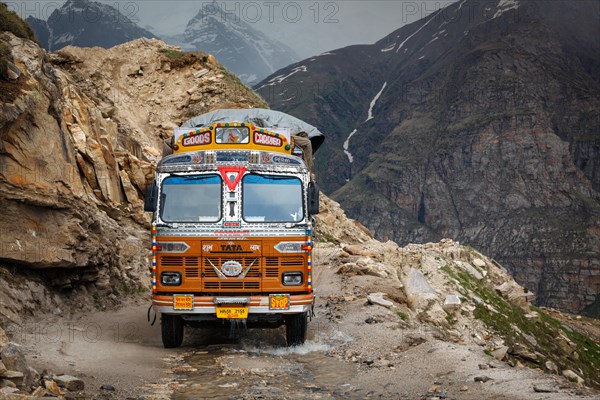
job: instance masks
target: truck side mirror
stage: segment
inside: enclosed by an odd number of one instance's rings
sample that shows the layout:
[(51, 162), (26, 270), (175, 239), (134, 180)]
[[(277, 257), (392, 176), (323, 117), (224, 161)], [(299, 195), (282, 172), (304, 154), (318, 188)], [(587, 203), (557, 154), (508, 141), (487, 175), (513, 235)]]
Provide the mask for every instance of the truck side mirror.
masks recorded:
[(309, 215), (314, 215), (318, 214), (320, 210), (319, 207), (319, 191), (318, 187), (315, 182), (311, 181), (308, 185), (308, 211)]
[(155, 184), (146, 187), (145, 199), (144, 204), (144, 211), (149, 212), (155, 212), (157, 208), (158, 188)]

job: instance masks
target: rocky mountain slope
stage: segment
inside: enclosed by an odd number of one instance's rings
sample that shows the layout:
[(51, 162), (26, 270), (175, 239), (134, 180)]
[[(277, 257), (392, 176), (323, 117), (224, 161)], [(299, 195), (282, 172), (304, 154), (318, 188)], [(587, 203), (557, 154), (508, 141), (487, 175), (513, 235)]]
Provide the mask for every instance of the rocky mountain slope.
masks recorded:
[(98, 46), (108, 48), (139, 38), (155, 38), (156, 36), (147, 30), (140, 27), (118, 9), (110, 5), (88, 0), (68, 0), (59, 8), (52, 12), (47, 21), (32, 16), (25, 19), (34, 31), (39, 42), (46, 50), (54, 51), (69, 45), (84, 47)]
[(219, 5), (217, 1), (203, 3), (198, 13), (189, 21), (182, 34), (172, 38), (174, 43), (187, 50), (198, 50), (210, 53), (216, 56), (218, 60), (230, 70), (235, 73), (246, 83), (255, 83), (263, 79), (278, 69), (291, 64), (299, 58), (292, 49), (282, 43), (268, 37), (245, 20), (241, 12), (228, 12), (223, 3)]
[(298, 116), (322, 128), (329, 136), (316, 161), (322, 188), (340, 202), (349, 215), (360, 220), (381, 238), (404, 244), (450, 237), (469, 244), (500, 260), (520, 282), (538, 294), (538, 303), (597, 315), (600, 268), (600, 204), (598, 111), (600, 107), (600, 72), (599, 5), (593, 1), (568, 2), (562, 1), (509, 0), (478, 1), (462, 0), (402, 28), (374, 44), (346, 47), (291, 65), (255, 86), (272, 107)]
[(51, 288), (64, 290), (75, 297), (118, 300), (124, 294), (143, 289), (147, 283), (145, 278), (140, 279), (147, 269), (147, 215), (143, 213), (141, 197), (147, 183), (153, 177), (155, 161), (162, 155), (162, 137), (169, 135), (174, 126), (217, 105), (262, 106), (262, 101), (233, 75), (207, 55), (184, 53), (160, 41), (139, 39), (107, 50), (99, 48), (84, 49), (68, 47), (57, 53), (48, 54), (35, 43), (6, 32), (0, 35), (0, 45), (9, 51), (12, 75), (0, 81), (0, 201), (2, 205), (0, 261), (4, 289), (0, 292), (0, 320), (17, 322), (34, 309), (40, 310), (61, 308), (47, 290), (35, 284), (39, 279)]

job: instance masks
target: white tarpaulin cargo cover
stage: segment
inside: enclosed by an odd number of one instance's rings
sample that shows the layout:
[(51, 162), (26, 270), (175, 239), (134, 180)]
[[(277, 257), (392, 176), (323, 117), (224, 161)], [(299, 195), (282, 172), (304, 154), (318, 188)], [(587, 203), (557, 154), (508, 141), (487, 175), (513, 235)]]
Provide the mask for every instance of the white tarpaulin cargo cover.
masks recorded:
[(299, 119), (285, 113), (267, 109), (253, 108), (251, 109), (219, 109), (193, 118), (183, 123), (180, 128), (196, 128), (210, 125), (216, 122), (249, 122), (263, 128), (276, 130), (283, 129), (291, 129), (292, 134), (303, 132), (307, 133), (312, 145), (314, 154), (325, 139), (324, 135), (315, 127)]

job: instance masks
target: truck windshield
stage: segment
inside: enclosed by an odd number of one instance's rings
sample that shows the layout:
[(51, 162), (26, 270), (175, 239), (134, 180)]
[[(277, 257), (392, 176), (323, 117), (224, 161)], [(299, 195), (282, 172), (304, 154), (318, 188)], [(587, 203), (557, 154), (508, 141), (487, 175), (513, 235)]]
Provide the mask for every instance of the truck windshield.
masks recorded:
[(243, 179), (243, 197), (242, 201), (243, 209), (243, 217), (246, 222), (298, 222), (304, 219), (303, 210), (302, 184), (299, 178), (276, 176), (252, 175), (246, 175)]
[(220, 177), (216, 175), (196, 175), (194, 176), (172, 176), (165, 179), (162, 184), (160, 214), (162, 220), (166, 222), (218, 222), (221, 218), (221, 205), (222, 181)]

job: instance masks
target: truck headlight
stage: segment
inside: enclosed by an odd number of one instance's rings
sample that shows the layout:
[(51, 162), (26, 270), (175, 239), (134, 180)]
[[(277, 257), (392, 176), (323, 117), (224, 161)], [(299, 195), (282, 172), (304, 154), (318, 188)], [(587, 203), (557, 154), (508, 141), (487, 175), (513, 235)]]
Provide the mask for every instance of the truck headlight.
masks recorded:
[(283, 285), (288, 286), (297, 286), (302, 284), (303, 280), (303, 274), (300, 272), (284, 272), (282, 275), (282, 279)]
[(177, 272), (163, 272), (161, 275), (161, 281), (163, 285), (168, 286), (176, 286), (181, 285), (181, 273)]

